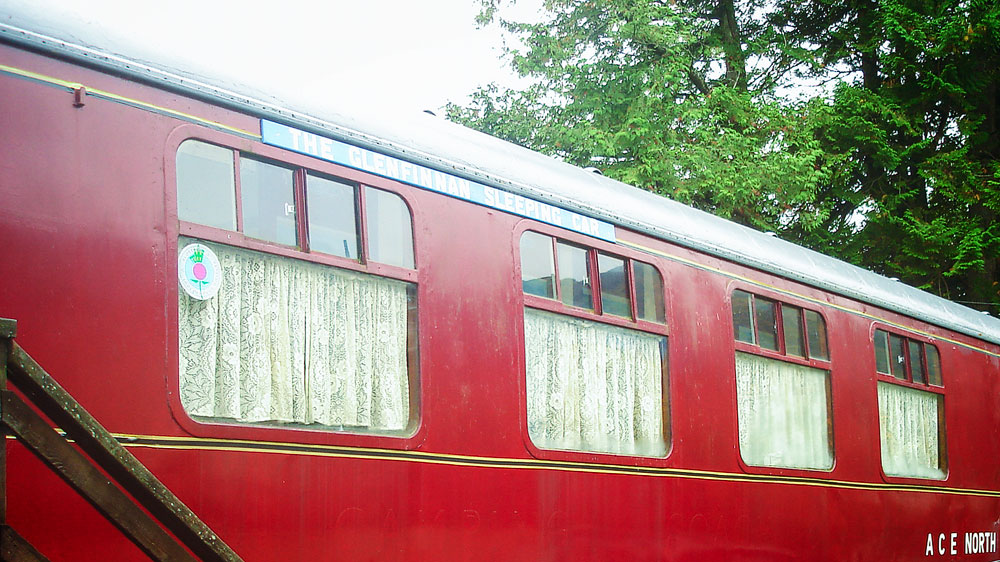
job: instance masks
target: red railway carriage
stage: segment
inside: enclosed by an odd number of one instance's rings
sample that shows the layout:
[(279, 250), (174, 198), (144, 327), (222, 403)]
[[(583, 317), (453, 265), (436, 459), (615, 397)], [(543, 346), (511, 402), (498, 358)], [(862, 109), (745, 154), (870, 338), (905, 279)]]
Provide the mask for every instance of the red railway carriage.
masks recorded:
[[(0, 242), (0, 316), (17, 319), (17, 342), (240, 556), (248, 560), (996, 560), (1000, 505), (1000, 322), (941, 299), (571, 166), (423, 115), (413, 123), (369, 123), (316, 106), (287, 107), (260, 94), (242, 95), (202, 77), (183, 76), (3, 23), (0, 27)], [(7, 522), (51, 560), (133, 560), (143, 553), (19, 444), (7, 439)]]

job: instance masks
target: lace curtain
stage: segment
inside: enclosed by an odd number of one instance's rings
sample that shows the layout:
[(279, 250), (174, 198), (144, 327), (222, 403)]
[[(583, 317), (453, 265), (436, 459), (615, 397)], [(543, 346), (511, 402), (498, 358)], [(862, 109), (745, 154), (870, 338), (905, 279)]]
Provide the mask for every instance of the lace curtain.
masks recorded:
[(939, 420), (940, 395), (891, 383), (878, 382), (878, 394), (882, 466), (887, 475), (939, 479), (945, 476), (941, 461), (941, 450)]
[(404, 430), (409, 420), (409, 384), (407, 370), (407, 286), (404, 282), (354, 273), (283, 257), (207, 243), (219, 257), (224, 279), (217, 297), (204, 301), (195, 300), (179, 290), (180, 390), (181, 403), (190, 415), (246, 423), (279, 422), (390, 431)]
[(528, 431), (533, 443), (542, 448), (600, 452), (645, 456), (663, 456), (667, 450), (663, 430), (662, 358), (664, 337), (525, 308), (525, 329)]
[(747, 353), (736, 352), (736, 373), (740, 454), (748, 465), (759, 466), (814, 469), (831, 469), (833, 464), (828, 415), (828, 371), (817, 369)]

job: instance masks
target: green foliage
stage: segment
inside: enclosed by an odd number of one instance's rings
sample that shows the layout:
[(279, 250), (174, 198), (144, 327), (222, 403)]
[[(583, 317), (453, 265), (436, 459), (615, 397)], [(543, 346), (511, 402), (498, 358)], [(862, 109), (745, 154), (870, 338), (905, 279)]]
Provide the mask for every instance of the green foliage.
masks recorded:
[(779, 1), (764, 5), (734, 0), (547, 0), (545, 21), (528, 25), (501, 19), (503, 0), (483, 0), (481, 23), (496, 22), (523, 41), (523, 49), (511, 51), (513, 68), (535, 82), (523, 91), (505, 91), (491, 85), (476, 92), (467, 106), (449, 105), (448, 118), (582, 166), (597, 166), (607, 175), (823, 251), (961, 301), (1000, 303), (1000, 229), (994, 225), (1000, 205), (1000, 116), (1000, 4), (986, 0)]

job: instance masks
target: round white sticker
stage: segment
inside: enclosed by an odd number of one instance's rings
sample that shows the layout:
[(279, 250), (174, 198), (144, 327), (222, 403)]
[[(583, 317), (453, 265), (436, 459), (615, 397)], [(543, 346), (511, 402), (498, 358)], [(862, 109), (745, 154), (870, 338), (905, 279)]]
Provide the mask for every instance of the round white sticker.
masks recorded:
[(212, 299), (218, 292), (222, 281), (222, 272), (219, 260), (211, 248), (199, 243), (191, 243), (183, 248), (179, 253), (178, 262), (178, 274), (180, 285), (190, 297), (200, 300)]

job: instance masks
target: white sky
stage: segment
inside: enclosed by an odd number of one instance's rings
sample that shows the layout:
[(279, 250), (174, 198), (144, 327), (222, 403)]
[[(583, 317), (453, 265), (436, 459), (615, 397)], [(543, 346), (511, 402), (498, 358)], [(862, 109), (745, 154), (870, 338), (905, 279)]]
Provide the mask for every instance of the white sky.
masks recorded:
[[(62, 35), (70, 28), (89, 44), (114, 45), (129, 37), (151, 46), (143, 53), (128, 52), (156, 61), (165, 53), (188, 60), (196, 71), (238, 81), (274, 80), (275, 90), (317, 88), (330, 93), (330, 100), (352, 107), (399, 112), (437, 110), (449, 101), (462, 102), (476, 87), (494, 81), (509, 85), (518, 83), (502, 55), (503, 36), (496, 25), (479, 30), (474, 19), (479, 10), (479, 0), (396, 0), (326, 1), (284, 0), (279, 2), (199, 0), (160, 2), (112, 0), (0, 0), (0, 21), (16, 24), (27, 21), (46, 26), (51, 34)], [(533, 20), (542, 0), (521, 0), (517, 6), (504, 12)]]

